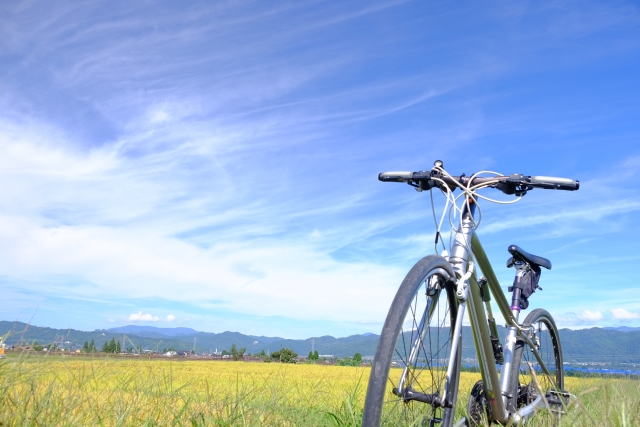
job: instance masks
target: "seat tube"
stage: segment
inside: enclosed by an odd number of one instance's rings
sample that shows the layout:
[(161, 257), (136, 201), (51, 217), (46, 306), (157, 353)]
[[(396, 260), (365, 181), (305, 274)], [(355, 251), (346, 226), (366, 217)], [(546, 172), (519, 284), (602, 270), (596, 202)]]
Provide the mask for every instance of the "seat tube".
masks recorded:
[[(520, 366), (513, 366), (513, 354), (517, 340), (517, 328), (513, 326), (507, 327), (507, 335), (505, 339), (505, 343), (503, 352), (504, 356), (504, 363), (501, 371), (500, 384), (504, 402), (506, 407), (509, 397), (509, 392), (510, 380), (512, 372), (515, 369), (519, 371)], [(520, 311), (521, 311), (520, 301), (521, 289), (517, 287), (513, 287), (512, 300), (510, 308), (516, 323), (518, 323)], [(522, 270), (516, 270), (516, 281), (520, 280), (522, 274)]]
[[(507, 328), (507, 334), (505, 340), (505, 344), (503, 348), (504, 362), (502, 366), (500, 378), (500, 386), (502, 393), (505, 408), (508, 408), (509, 390), (512, 369), (520, 370), (520, 366), (513, 366), (513, 354), (517, 340), (517, 328), (512, 326)], [(517, 324), (520, 312), (520, 308), (517, 304), (510, 307), (512, 312), (513, 317)]]

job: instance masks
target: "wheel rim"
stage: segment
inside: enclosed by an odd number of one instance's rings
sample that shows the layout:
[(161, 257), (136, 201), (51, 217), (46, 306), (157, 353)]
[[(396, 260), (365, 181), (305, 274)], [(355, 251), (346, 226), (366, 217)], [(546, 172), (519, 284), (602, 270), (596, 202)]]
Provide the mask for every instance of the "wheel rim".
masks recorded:
[(381, 425), (420, 425), (424, 421), (430, 419), (442, 419), (444, 409), (439, 401), (432, 404), (416, 401), (406, 401), (412, 391), (428, 396), (437, 396), (442, 400), (451, 347), (453, 325), (456, 308), (449, 305), (453, 299), (453, 290), (445, 285), (445, 281), (440, 279), (434, 294), (434, 282), (439, 276), (430, 271), (420, 285), (405, 314), (394, 351), (393, 361), (389, 373), (382, 410)]

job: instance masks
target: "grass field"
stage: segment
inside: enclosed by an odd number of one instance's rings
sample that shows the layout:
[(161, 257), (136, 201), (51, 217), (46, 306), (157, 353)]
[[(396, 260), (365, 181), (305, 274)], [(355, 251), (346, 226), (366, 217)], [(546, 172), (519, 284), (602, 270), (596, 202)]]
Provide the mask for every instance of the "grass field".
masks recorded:
[[(289, 365), (270, 363), (153, 360), (89, 359), (31, 356), (21, 356), (0, 360), (0, 426), (77, 426), (82, 425), (129, 426), (359, 426), (369, 372), (368, 368), (312, 365)], [(580, 404), (572, 408), (564, 418), (561, 425), (640, 426), (640, 381), (629, 379), (567, 378), (566, 388), (579, 396)], [(462, 415), (471, 386), (479, 379), (478, 374), (462, 373), (458, 410)], [(546, 425), (543, 419), (530, 425)]]

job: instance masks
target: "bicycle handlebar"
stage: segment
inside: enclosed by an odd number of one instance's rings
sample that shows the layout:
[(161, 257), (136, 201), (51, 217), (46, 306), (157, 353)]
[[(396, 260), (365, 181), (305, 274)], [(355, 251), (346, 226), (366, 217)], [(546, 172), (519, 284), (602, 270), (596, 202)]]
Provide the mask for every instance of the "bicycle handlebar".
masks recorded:
[(389, 172), (383, 172), (379, 174), (378, 179), (384, 182), (408, 182), (414, 179), (413, 178), (414, 172), (404, 171), (393, 171)]
[(528, 191), (534, 188), (551, 189), (571, 191), (579, 190), (580, 181), (565, 178), (544, 176), (526, 176), (518, 174), (514, 174), (507, 176), (479, 177), (471, 179), (463, 175), (459, 176), (453, 176), (450, 178), (435, 171), (423, 171), (417, 172), (401, 171), (379, 173), (378, 180), (385, 182), (405, 182), (413, 186), (424, 190), (436, 187), (440, 187), (441, 183), (433, 179), (437, 178), (445, 182), (452, 191), (460, 184), (466, 187), (470, 185), (474, 186), (483, 184), (490, 183), (490, 187), (496, 188), (506, 194), (524, 195)]
[(534, 187), (548, 189), (555, 189), (573, 191), (578, 190), (580, 184), (578, 180), (573, 180), (565, 178), (542, 176), (529, 176), (529, 181)]

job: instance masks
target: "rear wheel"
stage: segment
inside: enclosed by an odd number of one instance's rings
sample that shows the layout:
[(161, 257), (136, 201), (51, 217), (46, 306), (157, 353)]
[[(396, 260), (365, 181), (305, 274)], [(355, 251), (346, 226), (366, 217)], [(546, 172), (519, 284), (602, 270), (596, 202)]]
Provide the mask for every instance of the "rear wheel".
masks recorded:
[(550, 404), (552, 420), (556, 421), (562, 409), (562, 405), (556, 403), (562, 399), (562, 393), (564, 389), (564, 375), (562, 353), (559, 335), (554, 320), (546, 310), (536, 309), (527, 316), (522, 327), (527, 330), (528, 338), (532, 341), (549, 372), (545, 373), (530, 347), (521, 339), (517, 340), (514, 351), (510, 388), (510, 392), (513, 397), (509, 399), (508, 408), (511, 413), (531, 403), (542, 393), (544, 397)]
[(431, 420), (439, 426), (451, 426), (455, 412), (461, 351), (454, 358), (453, 374), (445, 396), (446, 374), (449, 363), (454, 326), (458, 308), (455, 291), (454, 273), (449, 263), (442, 257), (432, 255), (422, 259), (410, 270), (397, 292), (386, 319), (373, 363), (364, 407), (363, 426), (379, 426), (432, 425)]

